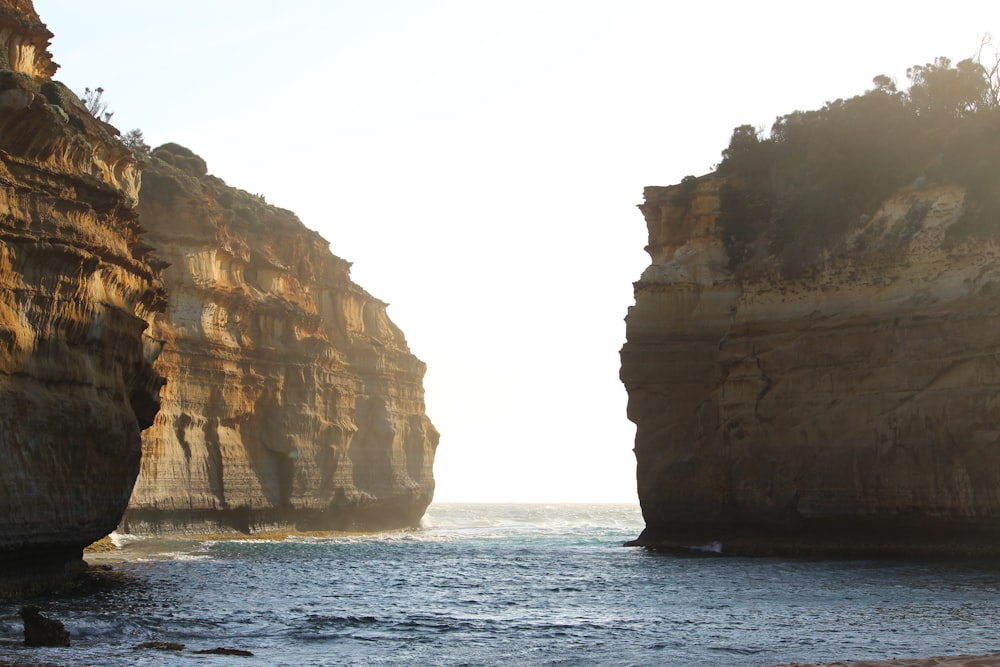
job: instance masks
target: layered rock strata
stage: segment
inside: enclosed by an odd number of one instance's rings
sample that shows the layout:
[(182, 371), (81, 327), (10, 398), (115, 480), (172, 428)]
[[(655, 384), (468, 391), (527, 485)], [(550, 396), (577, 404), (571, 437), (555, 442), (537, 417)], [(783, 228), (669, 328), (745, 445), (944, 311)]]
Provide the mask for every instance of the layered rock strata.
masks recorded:
[(683, 186), (646, 188), (642, 210), (649, 232), (650, 265), (635, 284), (635, 303), (627, 315), (627, 341), (621, 352), (621, 378), (628, 392), (628, 416), (636, 425), (637, 484), (646, 527), (636, 544), (687, 547), (720, 540), (724, 550), (754, 553), (994, 553), (1000, 550), (1000, 336), (1000, 246), (992, 240), (948, 244), (944, 236), (962, 212), (964, 192), (959, 186), (932, 186), (898, 192), (805, 277), (787, 280), (770, 271), (736, 277), (727, 268), (728, 256), (715, 227), (720, 180), (713, 175)]
[(402, 333), (386, 315), (386, 305), (349, 280), (350, 264), (330, 253), (327, 243), (290, 213), (208, 175), (204, 161), (187, 149), (173, 144), (157, 148), (145, 170), (139, 208), (156, 255), (170, 264), (162, 273), (169, 293), (168, 307), (152, 321), (151, 334), (164, 346), (155, 368), (169, 379), (154, 425), (144, 434), (141, 472), (121, 529), (141, 533), (236, 531), (249, 532), (273, 528), (373, 530), (417, 525), (434, 493), (432, 466), (438, 435), (424, 411), (422, 379), (426, 366), (411, 354)]
[(5, 0), (0, 7), (0, 574), (79, 561), (84, 546), (112, 531), (123, 513), (139, 469), (140, 430), (152, 423), (162, 379), (151, 368), (158, 346), (143, 335), (152, 312), (163, 304), (155, 265), (142, 242), (135, 208), (139, 172), (131, 153), (115, 139), (115, 129), (93, 118), (72, 92), (50, 78), (56, 67), (46, 49), (51, 37), (27, 0)]

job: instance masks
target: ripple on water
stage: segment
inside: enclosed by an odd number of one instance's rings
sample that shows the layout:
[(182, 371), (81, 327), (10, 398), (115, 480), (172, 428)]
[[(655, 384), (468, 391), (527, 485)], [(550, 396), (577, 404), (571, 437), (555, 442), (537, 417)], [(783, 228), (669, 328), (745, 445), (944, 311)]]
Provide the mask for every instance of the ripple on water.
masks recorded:
[[(420, 531), (399, 535), (223, 541), (134, 540), (122, 547), (131, 560), (113, 564), (114, 572), (95, 573), (89, 586), (35, 601), (45, 613), (66, 623), (75, 644), (58, 655), (55, 664), (149, 665), (244, 665), (246, 658), (136, 651), (131, 647), (146, 641), (179, 642), (191, 650), (227, 646), (253, 651), (255, 664), (357, 665), (617, 665), (621, 664), (752, 665), (947, 653), (957, 645), (967, 652), (996, 651), (994, 628), (1000, 625), (1000, 569), (991, 563), (812, 562), (708, 556), (680, 557), (620, 547), (642, 528), (636, 507), (458, 506), (432, 508), (429, 525)], [(0, 660), (47, 660), (50, 653), (28, 653), (18, 644), (21, 628), (15, 605), (0, 606)]]

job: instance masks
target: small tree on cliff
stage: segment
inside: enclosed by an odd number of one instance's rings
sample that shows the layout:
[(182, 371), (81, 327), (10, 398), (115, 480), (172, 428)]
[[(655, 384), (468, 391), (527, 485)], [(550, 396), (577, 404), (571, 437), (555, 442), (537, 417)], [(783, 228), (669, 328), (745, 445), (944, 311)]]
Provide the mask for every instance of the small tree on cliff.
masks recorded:
[[(987, 83), (986, 97), (992, 108), (1000, 110), (1000, 51), (993, 47), (992, 34), (986, 33), (981, 39), (979, 51), (976, 58), (976, 63)], [(984, 63), (984, 53), (989, 49), (993, 54)]]
[[(81, 99), (90, 113), (96, 118), (108, 123), (115, 113), (107, 110), (107, 103), (103, 98), (104, 89), (100, 86), (93, 89), (88, 87), (84, 89)], [(144, 140), (143, 132), (137, 127), (120, 136), (122, 143), (131, 150), (146, 155), (150, 154), (151, 148)]]
[(104, 91), (103, 87), (97, 87), (93, 89), (86, 87), (81, 98), (89, 112), (96, 118), (108, 123), (115, 113), (107, 110), (107, 103), (102, 99)]
[(908, 91), (910, 108), (918, 115), (941, 122), (954, 118), (967, 117), (990, 107), (990, 87), (982, 66), (971, 59), (966, 59), (953, 66), (949, 58), (939, 57), (932, 63), (907, 69), (907, 76), (911, 84)]
[(144, 140), (143, 132), (138, 128), (134, 128), (120, 137), (123, 144), (134, 152), (139, 152), (146, 155), (150, 153), (151, 148)]

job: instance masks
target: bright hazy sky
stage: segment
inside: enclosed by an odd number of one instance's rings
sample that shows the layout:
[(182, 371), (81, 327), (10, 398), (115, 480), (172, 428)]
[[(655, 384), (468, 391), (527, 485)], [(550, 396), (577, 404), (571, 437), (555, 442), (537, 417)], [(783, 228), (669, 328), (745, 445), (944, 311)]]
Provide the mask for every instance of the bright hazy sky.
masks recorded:
[(206, 158), (211, 174), (295, 213), (330, 242), (332, 252), (354, 263), (353, 280), (390, 305), (389, 315), (404, 330), (412, 351), (429, 365), (425, 381), (427, 412), (442, 434), (435, 467), (438, 501), (635, 501), (633, 432), (617, 370), (633, 283), (648, 263), (644, 220), (636, 208), (645, 185), (666, 185), (713, 168), (735, 125), (768, 125), (778, 115), (861, 93), (883, 72), (906, 86), (905, 68), (945, 55), (956, 61), (974, 55), (984, 32), (1000, 37), (1000, 2), (710, 2), (546, 0), (268, 0), (35, 0), (36, 9), (55, 35), (50, 49), (61, 68), (56, 77), (75, 91), (102, 85), (118, 129), (141, 128), (151, 146), (174, 140)]

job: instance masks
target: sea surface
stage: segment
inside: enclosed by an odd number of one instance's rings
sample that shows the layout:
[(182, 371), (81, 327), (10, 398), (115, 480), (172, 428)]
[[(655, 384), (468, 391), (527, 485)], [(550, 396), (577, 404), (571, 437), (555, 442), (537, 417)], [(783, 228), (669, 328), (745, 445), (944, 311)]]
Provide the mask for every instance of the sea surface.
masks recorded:
[[(45, 615), (61, 620), (72, 635), (71, 648), (24, 648), (17, 604), (0, 604), (0, 663), (70, 665), (616, 665), (751, 666), (790, 662), (1000, 652), (1000, 563), (993, 561), (873, 561), (743, 558), (705, 552), (667, 555), (621, 545), (639, 534), (643, 522), (635, 505), (433, 504), (420, 530), (355, 537), (294, 537), (278, 541), (119, 540), (124, 547), (112, 557), (87, 557), (98, 568), (83, 588), (32, 600)], [(192, 651), (222, 647), (252, 652), (253, 657), (196, 654)], [(181, 652), (134, 648), (150, 640), (184, 644)]]

